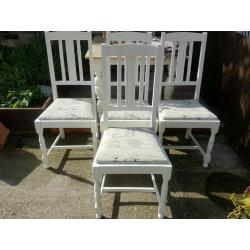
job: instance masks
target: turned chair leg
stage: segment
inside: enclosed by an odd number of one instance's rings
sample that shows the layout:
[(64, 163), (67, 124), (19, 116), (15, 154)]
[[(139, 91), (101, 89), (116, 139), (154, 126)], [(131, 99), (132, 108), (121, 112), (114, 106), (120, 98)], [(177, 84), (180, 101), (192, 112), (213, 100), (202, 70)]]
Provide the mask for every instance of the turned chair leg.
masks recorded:
[(210, 163), (211, 159), (211, 152), (213, 148), (215, 139), (215, 136), (218, 131), (218, 128), (211, 128), (211, 133), (207, 147), (207, 151), (204, 157), (203, 167), (206, 168), (207, 168), (209, 163)]
[(60, 137), (61, 139), (65, 139), (65, 133), (63, 128), (59, 128), (60, 133), (59, 131)]
[(98, 174), (93, 174), (94, 184), (94, 192), (95, 204), (95, 208), (96, 218), (99, 219), (100, 219), (102, 215), (101, 206), (101, 176)]
[(94, 157), (97, 151), (97, 129), (96, 125), (93, 125), (91, 128), (92, 138), (93, 147)]
[(189, 139), (190, 138), (190, 134), (192, 130), (192, 128), (187, 128), (185, 136), (185, 139)]
[(158, 218), (164, 218), (164, 216), (166, 208), (166, 201), (168, 189), (168, 181), (169, 179), (167, 174), (163, 174), (162, 176), (163, 180), (162, 184), (161, 191), (160, 199), (158, 209)]
[(36, 131), (39, 137), (39, 141), (40, 147), (42, 154), (42, 161), (45, 168), (49, 168), (48, 158), (47, 154), (47, 150), (45, 140), (43, 134), (43, 129), (40, 125), (39, 123), (35, 123), (35, 125)]

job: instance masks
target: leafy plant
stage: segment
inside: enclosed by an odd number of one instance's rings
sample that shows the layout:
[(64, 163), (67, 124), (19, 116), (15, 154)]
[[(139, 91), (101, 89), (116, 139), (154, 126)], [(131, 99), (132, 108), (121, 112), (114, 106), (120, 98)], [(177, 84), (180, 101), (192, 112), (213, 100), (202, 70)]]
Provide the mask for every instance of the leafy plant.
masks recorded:
[(40, 103), (44, 98), (38, 85), (49, 84), (49, 76), (45, 41), (43, 32), (33, 32), (33, 38), (27, 42), (18, 44), (16, 47), (5, 46), (0, 44), (0, 107), (11, 107), (15, 108), (20, 107), (26, 107)]
[(43, 100), (43, 95), (40, 90), (37, 86), (33, 86), (32, 88), (29, 88), (25, 90), (15, 91), (17, 90), (8, 90), (8, 92), (3, 102), (0, 106), (3, 107), (19, 108), (20, 107), (28, 107), (34, 104), (34, 105), (39, 103), (42, 98)]
[(228, 218), (235, 219), (246, 219), (250, 218), (250, 186), (248, 186), (245, 191), (243, 195), (238, 196), (237, 197), (235, 193), (231, 195), (231, 200), (233, 203), (234, 207), (235, 207), (233, 211), (228, 214)]

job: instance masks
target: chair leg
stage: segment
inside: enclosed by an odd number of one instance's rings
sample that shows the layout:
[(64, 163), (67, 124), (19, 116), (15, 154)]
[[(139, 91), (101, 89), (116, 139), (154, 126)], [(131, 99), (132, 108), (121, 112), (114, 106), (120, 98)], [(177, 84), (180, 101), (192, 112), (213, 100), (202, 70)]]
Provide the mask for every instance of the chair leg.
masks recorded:
[(35, 123), (35, 125), (36, 131), (39, 137), (39, 141), (40, 147), (42, 154), (42, 161), (45, 168), (49, 168), (48, 158), (47, 154), (47, 150), (44, 137), (43, 134), (43, 129), (40, 125), (39, 123)]
[(97, 151), (97, 128), (96, 124), (91, 127), (92, 139), (93, 147), (94, 157)]
[(185, 139), (189, 139), (190, 138), (190, 134), (192, 130), (192, 128), (187, 128), (185, 136)]
[(161, 125), (161, 122), (159, 125), (159, 139), (162, 144), (163, 140), (163, 135), (165, 130), (165, 126)]
[(93, 174), (94, 182), (94, 190), (95, 206), (96, 218), (99, 219), (100, 219), (102, 215), (101, 206), (101, 183), (102, 179), (100, 175), (96, 174)]
[(211, 160), (211, 152), (213, 148), (215, 139), (215, 136), (218, 131), (218, 128), (211, 128), (211, 133), (207, 147), (207, 151), (204, 157), (203, 167), (206, 168), (207, 168), (209, 163)]
[(60, 137), (60, 138), (65, 139), (65, 133), (63, 128), (59, 128), (60, 133), (59, 131)]
[(158, 218), (163, 218), (164, 216), (164, 215), (166, 208), (166, 201), (168, 189), (168, 181), (169, 179), (167, 174), (164, 174), (162, 175), (163, 181), (161, 189), (161, 192), (159, 204), (158, 211)]

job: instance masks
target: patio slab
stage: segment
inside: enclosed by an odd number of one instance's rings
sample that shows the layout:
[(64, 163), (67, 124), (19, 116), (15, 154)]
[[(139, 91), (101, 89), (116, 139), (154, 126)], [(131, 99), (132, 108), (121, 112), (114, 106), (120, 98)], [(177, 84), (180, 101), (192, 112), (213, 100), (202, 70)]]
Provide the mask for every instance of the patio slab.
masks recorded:
[[(38, 144), (38, 139), (36, 135), (18, 136), (10, 135), (4, 152), (0, 154), (0, 218), (95, 218), (94, 208), (93, 184), (91, 167), (92, 163), (92, 150), (76, 150), (54, 151), (49, 158), (52, 166), (48, 169), (44, 169), (41, 164), (40, 151)], [(222, 133), (217, 136), (211, 164), (208, 169), (202, 168), (202, 159), (197, 151), (185, 151), (171, 150), (169, 156), (173, 165), (173, 172), (169, 188), (166, 218), (226, 218), (233, 205), (227, 200), (232, 192), (241, 193), (250, 182), (249, 170), (245, 168), (238, 157), (228, 144)], [(105, 218), (157, 218), (157, 202), (154, 194), (128, 193), (118, 193), (114, 194), (106, 193), (102, 197), (103, 214)], [(109, 183), (121, 183), (125, 185), (131, 183), (141, 186), (151, 183), (146, 176), (136, 176), (108, 178)], [(67, 141), (71, 143), (91, 140), (89, 135), (69, 135)], [(182, 140), (178, 137), (170, 136), (165, 139), (173, 141)], [(45, 138), (51, 143), (54, 137), (48, 134)], [(201, 143), (207, 139), (207, 135), (198, 137)], [(159, 185), (162, 179), (157, 178)]]

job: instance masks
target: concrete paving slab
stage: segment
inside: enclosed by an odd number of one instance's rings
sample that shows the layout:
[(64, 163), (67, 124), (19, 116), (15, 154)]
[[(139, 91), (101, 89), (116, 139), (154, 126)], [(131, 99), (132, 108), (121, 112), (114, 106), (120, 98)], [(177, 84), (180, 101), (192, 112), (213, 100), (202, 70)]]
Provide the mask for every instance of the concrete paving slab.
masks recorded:
[[(50, 169), (43, 169), (41, 162), (41, 157), (38, 142), (38, 137), (34, 135), (20, 136), (10, 135), (4, 152), (0, 154), (0, 218), (95, 218), (92, 173), (92, 150), (76, 150), (54, 151), (49, 158), (51, 165)], [(211, 166), (207, 169), (202, 168), (202, 158), (197, 151), (183, 151), (173, 150), (168, 153), (173, 165), (173, 172), (169, 187), (166, 218), (225, 218), (232, 207), (228, 199), (232, 192), (241, 192), (250, 180), (249, 170), (245, 168), (235, 152), (230, 148), (223, 135), (219, 135), (216, 140)], [(154, 194), (147, 193), (105, 193), (102, 198), (103, 214), (105, 218), (157, 218), (157, 201)], [(112, 184), (131, 184), (140, 186), (151, 185), (147, 176), (140, 175), (136, 176), (117, 176), (107, 179)], [(68, 143), (90, 141), (90, 137), (86, 135), (68, 135)], [(54, 137), (48, 134), (45, 139), (51, 144)], [(181, 138), (168, 136), (167, 140), (182, 140)], [(208, 136), (200, 136), (199, 140), (202, 144)], [(158, 176), (157, 181), (160, 186), (161, 180)]]

